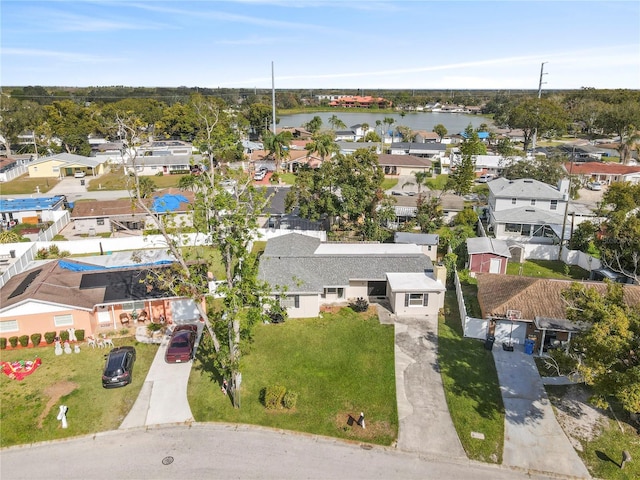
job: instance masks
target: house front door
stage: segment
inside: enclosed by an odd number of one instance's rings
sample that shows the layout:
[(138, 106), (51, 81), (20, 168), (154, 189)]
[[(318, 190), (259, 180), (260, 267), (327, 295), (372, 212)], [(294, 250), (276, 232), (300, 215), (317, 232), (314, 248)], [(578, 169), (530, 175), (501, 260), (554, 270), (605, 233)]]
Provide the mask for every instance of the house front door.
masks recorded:
[(386, 297), (386, 281), (369, 281), (367, 290), (369, 297)]
[(489, 273), (501, 273), (500, 269), (501, 265), (501, 260), (498, 258), (491, 258), (490, 261), (490, 266)]

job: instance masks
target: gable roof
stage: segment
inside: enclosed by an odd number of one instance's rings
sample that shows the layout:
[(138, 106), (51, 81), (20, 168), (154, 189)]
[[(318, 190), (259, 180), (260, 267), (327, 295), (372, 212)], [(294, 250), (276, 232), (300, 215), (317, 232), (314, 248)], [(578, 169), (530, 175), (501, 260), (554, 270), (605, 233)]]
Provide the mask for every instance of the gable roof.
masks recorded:
[(105, 162), (106, 160), (100, 157), (87, 157), (79, 155), (67, 153), (60, 153), (58, 154), (42, 157), (30, 163), (29, 166), (36, 165), (52, 161), (59, 161), (65, 164), (76, 164), (88, 167), (95, 167)]
[(488, 237), (471, 237), (466, 240), (468, 255), (488, 253), (493, 254), (507, 258), (512, 258), (506, 241)]
[[(394, 272), (403, 273), (429, 273), (434, 270), (430, 259), (422, 253), (378, 253), (376, 250), (380, 244), (371, 244), (374, 253), (367, 253), (367, 244), (323, 244), (318, 239), (294, 233), (270, 239), (260, 260), (259, 271), (260, 280), (268, 282), (274, 290), (285, 287), (288, 293), (322, 293), (325, 287), (346, 287), (350, 280), (365, 280), (386, 281), (386, 274)], [(345, 245), (358, 249), (360, 253), (349, 252), (337, 253), (327, 252), (320, 254), (316, 251), (325, 245), (339, 251)], [(386, 247), (386, 252), (392, 251)]]
[(439, 235), (437, 234), (413, 233), (409, 232), (394, 232), (394, 243), (410, 243), (418, 245), (438, 245), (439, 241)]
[[(538, 278), (510, 275), (505, 275), (482, 273), (477, 275), (478, 292), (477, 296), (484, 319), (490, 316), (505, 317), (508, 309), (519, 310), (522, 314), (522, 319), (532, 320), (538, 317), (556, 319), (566, 319), (566, 303), (562, 297), (562, 292), (570, 287), (574, 281)], [(626, 303), (632, 306), (640, 304), (640, 286), (624, 285), (624, 298)], [(606, 293), (607, 284), (600, 282), (576, 282), (594, 288), (602, 294)]]
[(591, 175), (595, 174), (608, 175), (627, 175), (636, 173), (640, 173), (640, 165), (635, 166), (629, 165), (624, 165), (617, 163), (589, 162), (585, 162), (583, 163), (565, 163), (564, 168), (567, 172), (571, 171), (572, 174), (583, 175)]
[(430, 168), (432, 165), (432, 161), (426, 158), (417, 157), (412, 155), (380, 154), (378, 156), (378, 163), (382, 166), (394, 166), (411, 167)]
[(497, 178), (487, 184), (491, 194), (498, 198), (528, 198), (558, 200), (563, 200), (563, 194), (556, 188), (545, 183), (532, 179), (525, 179), (509, 180), (505, 178)]

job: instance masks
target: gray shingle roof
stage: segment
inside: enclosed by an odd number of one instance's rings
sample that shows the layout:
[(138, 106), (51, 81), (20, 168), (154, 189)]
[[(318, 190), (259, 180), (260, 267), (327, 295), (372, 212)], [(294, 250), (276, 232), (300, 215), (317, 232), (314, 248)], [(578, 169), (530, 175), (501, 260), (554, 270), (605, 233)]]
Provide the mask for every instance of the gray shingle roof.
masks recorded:
[(559, 213), (552, 213), (552, 212), (525, 206), (526, 207), (517, 207), (509, 210), (493, 211), (492, 214), (495, 219), (498, 223), (511, 223), (542, 224), (556, 224), (561, 225), (563, 222), (563, 214)]
[(506, 241), (488, 237), (473, 237), (466, 240), (468, 253), (472, 254), (491, 253), (508, 258), (512, 258)]
[(350, 279), (386, 281), (386, 273), (393, 272), (429, 273), (433, 271), (431, 260), (424, 254), (371, 255), (366, 253), (366, 244), (363, 244), (363, 253), (355, 255), (315, 255), (314, 251), (320, 244), (320, 240), (294, 233), (269, 240), (260, 261), (259, 272), (260, 280), (267, 281), (274, 289), (286, 287), (288, 293), (322, 293), (324, 287), (347, 287)]
[(105, 162), (105, 160), (101, 158), (100, 159), (93, 157), (87, 157), (79, 155), (67, 153), (59, 153), (59, 154), (42, 157), (30, 163), (29, 166), (48, 162), (52, 160), (56, 160), (64, 162), (68, 164), (73, 164), (82, 165), (88, 167), (95, 167)]
[(504, 178), (499, 178), (492, 181), (487, 184), (491, 194), (497, 198), (528, 198), (556, 200), (563, 200), (563, 194), (554, 187), (539, 181), (531, 179), (508, 180)]
[(435, 234), (412, 233), (410, 232), (394, 232), (394, 243), (413, 243), (419, 245), (437, 245), (439, 242), (439, 235)]

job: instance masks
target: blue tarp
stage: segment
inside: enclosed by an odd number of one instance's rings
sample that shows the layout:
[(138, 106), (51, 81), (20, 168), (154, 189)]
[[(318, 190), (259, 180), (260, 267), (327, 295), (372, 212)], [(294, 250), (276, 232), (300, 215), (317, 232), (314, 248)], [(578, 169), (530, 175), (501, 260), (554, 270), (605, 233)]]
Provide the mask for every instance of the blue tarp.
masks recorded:
[(154, 262), (138, 264), (119, 265), (107, 266), (95, 265), (81, 264), (67, 261), (63, 260), (59, 260), (58, 265), (62, 268), (72, 271), (78, 272), (87, 271), (92, 271), (110, 269), (118, 269), (130, 267), (147, 267), (171, 264), (174, 263), (170, 260), (162, 260)]
[(152, 210), (159, 213), (172, 212), (178, 210), (181, 203), (188, 203), (188, 200), (185, 196), (177, 194), (173, 195), (169, 194), (166, 194), (162, 196), (156, 196), (153, 203)]

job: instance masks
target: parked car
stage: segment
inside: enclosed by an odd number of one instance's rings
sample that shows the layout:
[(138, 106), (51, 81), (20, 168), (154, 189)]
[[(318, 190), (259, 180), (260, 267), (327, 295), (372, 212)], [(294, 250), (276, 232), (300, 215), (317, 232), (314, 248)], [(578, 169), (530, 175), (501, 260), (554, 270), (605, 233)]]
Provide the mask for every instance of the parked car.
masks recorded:
[(256, 171), (254, 176), (254, 180), (259, 181), (263, 180), (265, 177), (268, 171), (266, 167), (261, 167)]
[(84, 178), (86, 175), (86, 173), (82, 171), (78, 171), (74, 173), (74, 177), (77, 178)]
[(179, 325), (174, 328), (165, 354), (165, 361), (168, 363), (180, 363), (190, 361), (194, 356), (194, 348), (198, 327), (192, 324), (186, 325)]
[(487, 183), (495, 179), (495, 175), (491, 174), (485, 174), (483, 175), (482, 175), (476, 179), (476, 182), (481, 183)]
[(134, 347), (127, 346), (113, 348), (107, 356), (102, 378), (102, 383), (104, 388), (112, 388), (125, 386), (131, 383), (133, 367), (136, 359), (136, 352)]
[(599, 191), (602, 190), (603, 185), (601, 182), (597, 181), (592, 181), (594, 182), (589, 182), (587, 185), (588, 189), (595, 191)]

